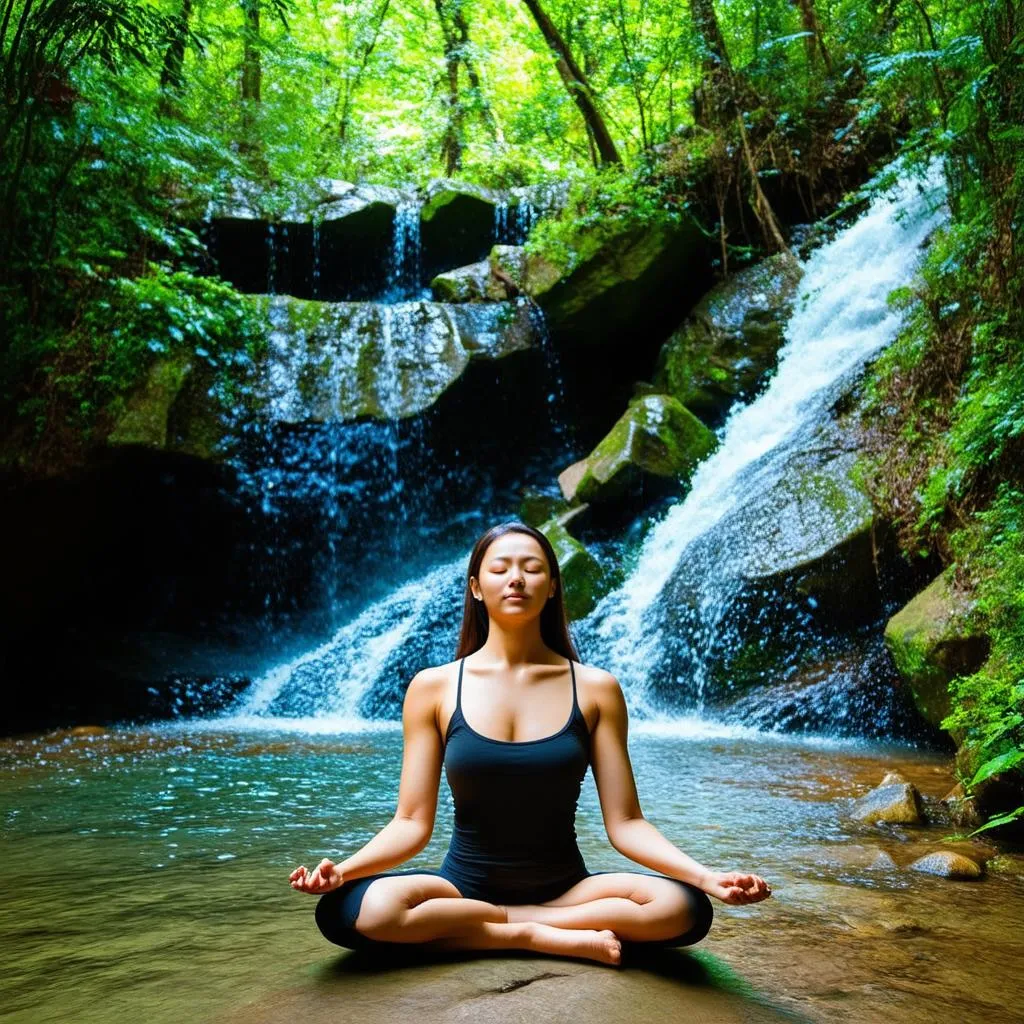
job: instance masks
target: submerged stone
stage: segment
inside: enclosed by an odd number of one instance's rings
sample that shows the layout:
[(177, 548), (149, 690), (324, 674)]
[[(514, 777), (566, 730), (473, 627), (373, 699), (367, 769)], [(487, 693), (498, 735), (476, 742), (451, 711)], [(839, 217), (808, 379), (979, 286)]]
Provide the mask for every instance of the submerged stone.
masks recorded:
[(982, 867), (974, 861), (967, 857), (951, 851), (934, 851), (912, 862), (909, 866), (910, 870), (931, 874), (950, 879), (973, 879), (980, 878), (983, 873)]

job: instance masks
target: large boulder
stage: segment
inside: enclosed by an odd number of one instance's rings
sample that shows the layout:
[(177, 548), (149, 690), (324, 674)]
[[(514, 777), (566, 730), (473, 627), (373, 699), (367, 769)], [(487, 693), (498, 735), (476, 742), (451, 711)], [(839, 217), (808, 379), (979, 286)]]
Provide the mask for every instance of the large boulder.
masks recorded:
[(734, 401), (751, 399), (776, 359), (801, 275), (798, 266), (782, 253), (741, 271), (711, 289), (664, 344), (660, 352), (653, 383), (656, 389), (671, 394), (707, 422), (719, 422)]
[[(885, 628), (885, 641), (900, 674), (911, 690), (916, 706), (925, 719), (937, 727), (950, 712), (949, 683), (956, 676), (975, 672), (988, 657), (990, 642), (988, 637), (965, 624), (972, 600), (954, 586), (952, 570), (947, 569), (889, 620)], [(960, 743), (964, 737), (954, 734), (954, 738)]]
[[(874, 515), (871, 503), (855, 478), (856, 453), (835, 444), (793, 455), (785, 472), (757, 500), (737, 515), (757, 541), (745, 563), (742, 574), (748, 586), (762, 591), (789, 595), (835, 620), (872, 617), (880, 608), (875, 554)], [(764, 523), (772, 523), (771, 530), (764, 529)]]
[(496, 218), (506, 199), (501, 193), (477, 185), (446, 179), (434, 179), (428, 183), (420, 213), (420, 227), (424, 272), (429, 280), (446, 268), (484, 259), (498, 235)]
[(557, 251), (533, 252), (527, 258), (525, 288), (544, 311), (553, 332), (573, 342), (584, 343), (615, 336), (635, 342), (636, 338), (660, 334), (663, 323), (668, 331), (693, 299), (700, 294), (709, 276), (708, 242), (697, 223), (686, 215), (677, 223), (638, 224), (627, 220), (608, 219), (574, 228), (570, 241)]
[(646, 475), (685, 483), (698, 463), (713, 451), (717, 443), (714, 434), (674, 398), (664, 395), (648, 395), (634, 399), (617, 422), (587, 457), (570, 466), (559, 475), (559, 484), (566, 499), (573, 502), (609, 502), (627, 495)]

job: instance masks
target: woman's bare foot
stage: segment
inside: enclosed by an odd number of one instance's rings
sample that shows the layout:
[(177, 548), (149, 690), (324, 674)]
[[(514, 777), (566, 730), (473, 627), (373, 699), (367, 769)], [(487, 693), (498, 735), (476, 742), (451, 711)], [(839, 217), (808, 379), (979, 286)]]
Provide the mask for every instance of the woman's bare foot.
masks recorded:
[(560, 928), (531, 921), (527, 926), (530, 939), (530, 947), (539, 951), (569, 956), (577, 956), (617, 966), (621, 961), (621, 942), (612, 930), (569, 929)]

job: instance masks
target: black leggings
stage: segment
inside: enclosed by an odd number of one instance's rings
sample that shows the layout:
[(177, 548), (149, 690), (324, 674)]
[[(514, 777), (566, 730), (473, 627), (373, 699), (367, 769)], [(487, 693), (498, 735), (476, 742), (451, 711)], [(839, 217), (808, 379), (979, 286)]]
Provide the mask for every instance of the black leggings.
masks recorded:
[[(321, 896), (315, 910), (316, 923), (324, 936), (333, 943), (353, 950), (387, 947), (407, 947), (417, 944), (388, 942), (372, 939), (357, 931), (354, 926), (359, 913), (363, 897), (369, 885), (378, 878), (416, 874), (424, 874), (446, 877), (439, 872), (427, 869), (410, 869), (406, 870), (383, 872), (345, 882), (340, 887)], [(713, 918), (712, 904), (707, 894), (695, 886), (677, 879), (668, 879), (684, 887), (690, 896), (694, 907), (694, 923), (689, 929), (677, 936), (658, 940), (646, 940), (634, 944), (643, 946), (672, 947), (692, 945), (704, 938), (710, 930)], [(607, 871), (589, 872), (588, 876), (618, 872)], [(659, 877), (668, 877), (648, 872), (634, 872)]]

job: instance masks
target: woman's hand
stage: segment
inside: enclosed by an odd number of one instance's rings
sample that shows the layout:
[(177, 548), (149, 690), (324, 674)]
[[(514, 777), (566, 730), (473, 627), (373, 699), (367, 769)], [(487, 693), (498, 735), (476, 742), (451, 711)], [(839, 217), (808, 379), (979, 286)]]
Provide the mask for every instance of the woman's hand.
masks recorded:
[(291, 873), (290, 878), (291, 887), (297, 890), (315, 894), (323, 894), (339, 887), (343, 881), (342, 873), (331, 860), (324, 858), (314, 871), (308, 872), (306, 866), (300, 866)]
[(700, 887), (707, 893), (728, 904), (745, 904), (758, 902), (771, 896), (771, 888), (759, 875), (734, 872), (709, 872)]

